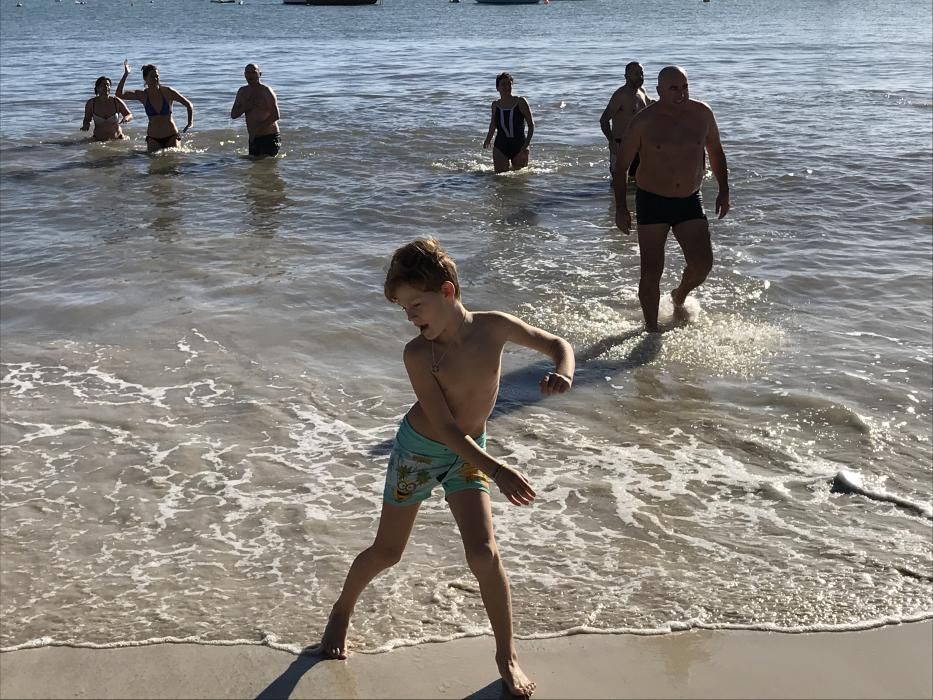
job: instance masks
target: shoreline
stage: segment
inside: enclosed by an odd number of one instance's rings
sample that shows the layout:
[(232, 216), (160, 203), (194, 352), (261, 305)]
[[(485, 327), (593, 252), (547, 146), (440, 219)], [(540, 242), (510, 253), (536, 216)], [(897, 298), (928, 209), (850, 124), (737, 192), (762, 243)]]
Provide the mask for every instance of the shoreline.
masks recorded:
[[(733, 623), (705, 623), (694, 620), (682, 622), (673, 621), (661, 628), (601, 628), (586, 626), (577, 626), (553, 632), (536, 633), (527, 635), (515, 634), (514, 638), (519, 642), (535, 642), (579, 635), (652, 637), (691, 632), (758, 632), (794, 635), (799, 634), (857, 632), (915, 623), (933, 622), (933, 609), (908, 615), (877, 618), (852, 623), (781, 626), (770, 623), (751, 624)], [(302, 654), (308, 647), (280, 641), (276, 635), (268, 634), (261, 639), (204, 639), (197, 636), (167, 636), (105, 643), (56, 640), (46, 636), (18, 644), (0, 648), (0, 655), (21, 651), (59, 647), (79, 649), (110, 650), (147, 647), (165, 644), (184, 644), (221, 647), (256, 646), (287, 652), (296, 656)], [(371, 655), (385, 654), (401, 649), (491, 636), (491, 631), (479, 631), (442, 637), (435, 637), (416, 640), (397, 640), (384, 646), (355, 651), (356, 654)]]
[[(933, 620), (851, 631), (793, 633), (737, 630), (695, 630), (654, 635), (585, 634), (517, 641), (522, 667), (537, 683), (536, 698), (756, 697), (933, 698)], [(75, 697), (116, 698), (328, 698), (506, 698), (493, 663), (493, 639), (485, 636), (405, 647), (381, 654), (353, 654), (348, 661), (327, 661), (258, 645), (228, 646), (180, 643), (101, 649), (57, 646), (0, 653), (0, 695), (4, 698), (52, 698)]]

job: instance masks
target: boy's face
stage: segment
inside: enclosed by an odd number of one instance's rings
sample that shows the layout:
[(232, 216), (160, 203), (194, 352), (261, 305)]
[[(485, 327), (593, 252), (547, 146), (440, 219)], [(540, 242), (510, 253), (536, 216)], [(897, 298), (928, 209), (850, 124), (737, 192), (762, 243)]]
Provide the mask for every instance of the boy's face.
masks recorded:
[(456, 299), (453, 283), (445, 282), (439, 291), (433, 292), (420, 289), (407, 284), (400, 284), (396, 291), (396, 302), (406, 313), (408, 320), (413, 323), (427, 340), (433, 340), (439, 337), (448, 324)]

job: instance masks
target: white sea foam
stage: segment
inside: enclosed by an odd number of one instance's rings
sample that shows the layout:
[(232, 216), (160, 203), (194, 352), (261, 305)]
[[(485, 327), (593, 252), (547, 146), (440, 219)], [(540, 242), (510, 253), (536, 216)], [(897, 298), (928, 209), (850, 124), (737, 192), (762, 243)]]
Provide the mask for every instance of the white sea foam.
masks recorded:
[[(863, 631), (887, 626), (927, 621), (933, 618), (933, 610), (902, 617), (891, 616), (849, 624), (782, 627), (774, 625), (710, 624), (697, 620), (672, 621), (663, 626), (654, 628), (601, 628), (582, 625), (554, 632), (525, 635), (515, 634), (516, 639), (527, 640), (551, 639), (585, 634), (608, 635), (658, 636), (695, 630), (722, 631), (755, 631), (790, 634), (829, 633)], [(37, 638), (17, 645), (0, 648), (1, 653), (49, 647), (63, 647), (97, 649), (135, 648), (163, 644), (194, 644), (206, 646), (263, 646), (297, 655), (315, 653), (315, 645), (306, 646), (280, 641), (276, 635), (268, 634), (257, 640), (243, 639), (207, 640), (197, 636), (179, 637), (166, 636), (139, 640), (98, 643), (69, 640), (55, 640), (50, 637)], [(441, 643), (467, 638), (492, 635), (491, 630), (476, 628), (450, 634), (418, 639), (397, 639), (373, 649), (353, 649), (354, 653), (371, 654), (387, 653), (396, 649), (426, 644)]]

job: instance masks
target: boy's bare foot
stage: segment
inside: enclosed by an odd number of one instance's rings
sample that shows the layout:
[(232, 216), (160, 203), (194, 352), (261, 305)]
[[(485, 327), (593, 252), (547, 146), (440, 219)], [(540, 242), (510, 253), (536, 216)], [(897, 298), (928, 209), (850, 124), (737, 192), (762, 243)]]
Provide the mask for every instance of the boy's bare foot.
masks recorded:
[(520, 668), (516, 656), (497, 662), (501, 677), (506, 686), (512, 695), (529, 698), (531, 697), (537, 685), (528, 678)]
[(332, 659), (347, 659), (346, 639), (349, 622), (349, 615), (340, 613), (334, 608), (329, 617), (327, 625), (323, 634), (319, 649), (325, 658)]

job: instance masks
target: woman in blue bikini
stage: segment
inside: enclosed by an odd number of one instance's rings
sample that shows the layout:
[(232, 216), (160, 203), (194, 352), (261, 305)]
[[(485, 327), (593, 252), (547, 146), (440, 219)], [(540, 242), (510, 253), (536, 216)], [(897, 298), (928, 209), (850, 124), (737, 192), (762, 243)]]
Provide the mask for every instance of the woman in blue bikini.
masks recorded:
[[(495, 172), (500, 173), (510, 169), (517, 170), (527, 166), (529, 157), (528, 149), (534, 130), (534, 123), (530, 107), (525, 98), (512, 95), (513, 77), (505, 71), (497, 76), (495, 85), (501, 97), (492, 103), (491, 120), (483, 148), (487, 148), (493, 143), (493, 157)], [(529, 130), (525, 133), (526, 122)], [(495, 142), (491, 142), (495, 133)]]
[(124, 101), (110, 95), (111, 81), (107, 76), (100, 76), (95, 83), (95, 96), (86, 102), (84, 119), (81, 130), (88, 131), (93, 120), (94, 127), (92, 138), (96, 141), (116, 140), (125, 138), (120, 125), (134, 119), (132, 114)]
[(191, 102), (172, 88), (160, 84), (158, 69), (153, 65), (149, 64), (142, 66), (142, 75), (147, 87), (142, 90), (123, 91), (124, 84), (130, 72), (128, 61), (124, 61), (124, 73), (117, 87), (116, 97), (135, 100), (142, 102), (149, 120), (147, 135), (147, 148), (151, 152), (179, 145), (182, 138), (172, 117), (172, 102), (177, 101), (187, 108), (188, 121), (181, 133), (187, 132), (193, 126), (193, 107)]

